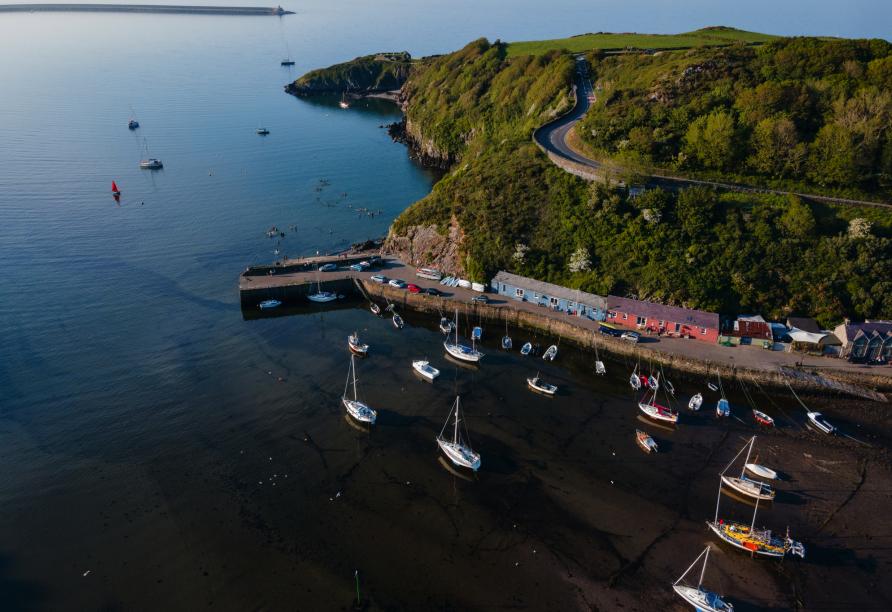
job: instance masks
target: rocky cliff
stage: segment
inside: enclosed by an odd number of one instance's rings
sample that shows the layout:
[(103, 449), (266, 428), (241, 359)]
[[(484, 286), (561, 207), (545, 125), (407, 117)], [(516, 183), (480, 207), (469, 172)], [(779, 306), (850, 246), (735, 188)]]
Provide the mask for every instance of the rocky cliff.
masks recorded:
[(285, 87), (286, 92), (300, 96), (321, 93), (339, 93), (343, 92), (366, 93), (399, 90), (407, 80), (412, 68), (411, 56), (406, 52), (397, 53), (380, 53), (361, 57), (325, 68), (310, 71)]
[(466, 275), (460, 252), (464, 234), (454, 217), (450, 223), (445, 235), (440, 233), (436, 225), (422, 225), (410, 226), (398, 235), (392, 229), (384, 244), (384, 252), (394, 255), (404, 262), (415, 266), (434, 267), (445, 273), (461, 276)]

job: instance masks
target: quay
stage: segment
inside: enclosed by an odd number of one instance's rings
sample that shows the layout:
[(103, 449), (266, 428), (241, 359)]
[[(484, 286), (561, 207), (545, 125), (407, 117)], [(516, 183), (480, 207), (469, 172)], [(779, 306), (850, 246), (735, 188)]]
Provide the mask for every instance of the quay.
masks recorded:
[(132, 4), (6, 4), (0, 6), (0, 12), (115, 12), (138, 13), (183, 14), (225, 15), (240, 16), (281, 16), (295, 13), (283, 9), (281, 6), (273, 7), (206, 6), (198, 5), (154, 5)]
[[(887, 375), (864, 370), (862, 366), (841, 360), (748, 347), (727, 348), (721, 345), (680, 338), (642, 336), (641, 341), (635, 344), (601, 333), (599, 322), (491, 293), (485, 293), (489, 300), (486, 304), (471, 301), (479, 292), (459, 287), (445, 287), (437, 281), (415, 277), (415, 269), (394, 258), (382, 256), (370, 271), (350, 271), (349, 265), (378, 257), (378, 250), (337, 255), (288, 260), (275, 265), (249, 267), (239, 277), (240, 303), (246, 318), (260, 318), (259, 303), (267, 299), (278, 299), (287, 306), (312, 304), (305, 297), (318, 289), (394, 304), (398, 308), (449, 316), (457, 310), (473, 321), (492, 322), (501, 330), (507, 322), (510, 327), (545, 336), (557, 337), (586, 350), (599, 350), (631, 360), (659, 364), (677, 371), (692, 379), (720, 375), (726, 378), (737, 378), (779, 387), (789, 386), (810, 391), (834, 391), (883, 402), (887, 398), (876, 390), (892, 391), (892, 379)], [(423, 288), (435, 288), (443, 294), (439, 297), (413, 293), (369, 280), (374, 274), (383, 274), (389, 279), (399, 279)], [(336, 262), (338, 271), (318, 272), (318, 266)], [(517, 346), (530, 338), (514, 338)]]

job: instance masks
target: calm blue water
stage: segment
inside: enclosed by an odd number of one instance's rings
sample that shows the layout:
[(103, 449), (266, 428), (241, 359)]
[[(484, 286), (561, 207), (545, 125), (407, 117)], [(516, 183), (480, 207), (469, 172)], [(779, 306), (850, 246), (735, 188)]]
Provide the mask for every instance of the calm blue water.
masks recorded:
[[(350, 605), (353, 566), (374, 567), (381, 541), (422, 540), (430, 523), (449, 532), (442, 509), (462, 502), (462, 493), (443, 494), (423, 520), (402, 524), (387, 517), (394, 506), (410, 513), (414, 494), (380, 492), (407, 475), (394, 473), (394, 452), (427, 450), (450, 402), (448, 391), (419, 390), (424, 416), (388, 415), (398, 434), (381, 434), (376, 445), (355, 439), (336, 408), (346, 367), (342, 341), (349, 330), (360, 327), (377, 346), (379, 361), (369, 360), (361, 374), (382, 401), (405, 402), (405, 365), (422, 346), (436, 347), (436, 334), (421, 327), (406, 331), (403, 344), (395, 345), (392, 332), (357, 309), (247, 322), (240, 315), (235, 280), (245, 265), (273, 260), (275, 244), (263, 235), (273, 223), (288, 233), (279, 248), (290, 256), (328, 250), (384, 234), (394, 216), (429, 191), (434, 177), (411, 162), (380, 126), (400, 117), (393, 105), (371, 101), (342, 112), (333, 101), (303, 101), (284, 94), (281, 87), (304, 71), (377, 50), (408, 50), (416, 55), (450, 51), (479, 36), (517, 41), (601, 30), (675, 32), (719, 23), (772, 33), (885, 36), (892, 14), (887, 2), (821, 3), (727, 3), (605, 2), (312, 2), (285, 4), (299, 13), (284, 19), (93, 14), (1, 15), (0, 24), (0, 330), (0, 609), (194, 609), (200, 605), (236, 609), (291, 609), (305, 597), (317, 609), (338, 588), (337, 606)], [(423, 607), (425, 593), (449, 592), (448, 581), (436, 581), (425, 569), (418, 585), (397, 596), (401, 575), (380, 574), (378, 602)], [(508, 382), (451, 374), (466, 389), (477, 388), (479, 415), (502, 402)], [(326, 499), (350, 486), (389, 501), (381, 507), (368, 504), (332, 518)], [(421, 545), (402, 561), (404, 572), (431, 566)], [(147, 152), (164, 160), (163, 172), (140, 171), (136, 164)], [(471, 533), (485, 533), (490, 514), (470, 509)], [(287, 496), (266, 492), (285, 473), (293, 484)], [(368, 520), (384, 523), (380, 541), (356, 524)], [(347, 205), (383, 211), (377, 218), (358, 217)], [(371, 453), (379, 453), (373, 471), (354, 470)], [(433, 547), (436, 556), (452, 556), (448, 537)], [(409, 473), (407, 482), (435, 480), (442, 474)], [(112, 179), (124, 192), (119, 205), (109, 195)], [(132, 133), (125, 128), (132, 112), (143, 126)], [(297, 64), (291, 70), (278, 65), (288, 52)], [(507, 459), (495, 469), (509, 475), (516, 466)], [(488, 434), (491, 448), (499, 448), (497, 427)], [(253, 132), (260, 124), (272, 130), (264, 139)], [(496, 497), (470, 500), (490, 508)], [(400, 447), (403, 432), (413, 441)]]

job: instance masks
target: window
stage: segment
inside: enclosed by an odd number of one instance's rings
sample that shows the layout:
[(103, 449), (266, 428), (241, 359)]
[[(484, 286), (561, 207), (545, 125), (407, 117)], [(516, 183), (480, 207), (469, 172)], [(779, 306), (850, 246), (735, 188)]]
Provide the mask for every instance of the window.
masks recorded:
[(559, 304), (559, 299), (555, 297), (550, 297), (549, 300), (550, 300), (550, 304), (555, 307)]
[(521, 298), (524, 296), (524, 290), (520, 288), (516, 288), (515, 291), (515, 296)]
[(680, 333), (681, 329), (681, 325), (679, 323), (675, 323), (674, 327), (675, 333)]
[(707, 334), (707, 330), (706, 328), (702, 328), (700, 329), (701, 335), (705, 335)]
[(628, 319), (628, 315), (627, 313), (623, 313), (622, 318), (623, 320), (627, 320)]
[(659, 320), (659, 327), (664, 327), (665, 325), (665, 324), (664, 320)]
[(637, 316), (636, 319), (636, 324), (639, 325), (645, 325), (646, 323), (646, 319), (645, 317)]

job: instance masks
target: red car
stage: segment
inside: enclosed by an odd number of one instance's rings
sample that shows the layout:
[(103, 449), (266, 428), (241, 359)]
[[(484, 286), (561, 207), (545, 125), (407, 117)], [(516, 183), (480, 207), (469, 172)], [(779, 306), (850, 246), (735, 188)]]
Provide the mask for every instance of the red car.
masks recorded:
[(420, 287), (414, 284), (408, 284), (407, 286), (407, 290), (411, 293), (420, 293), (421, 291)]

